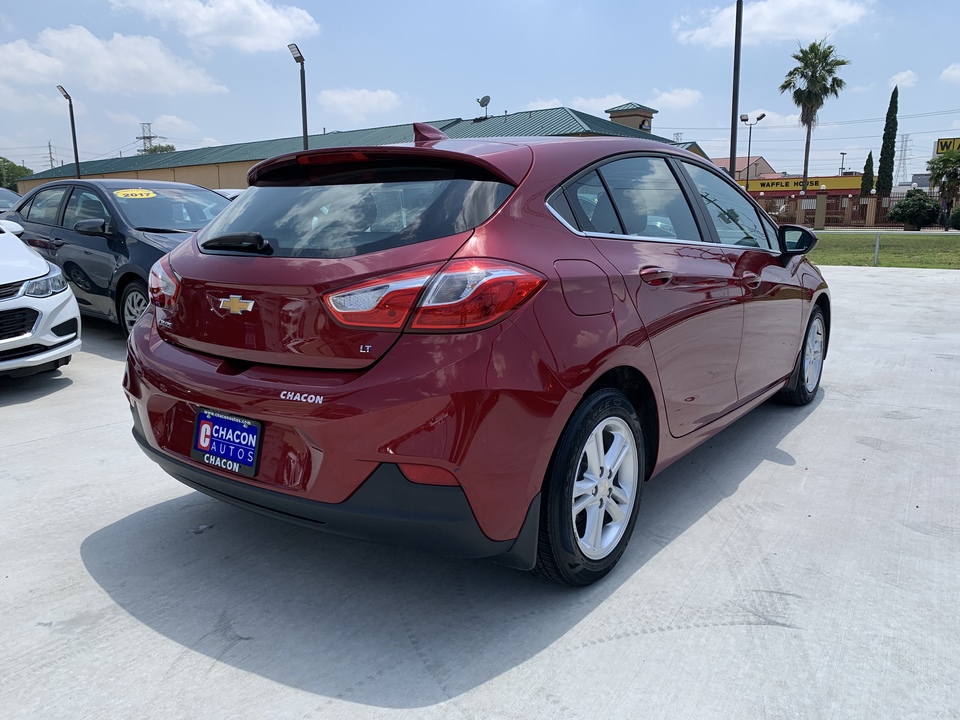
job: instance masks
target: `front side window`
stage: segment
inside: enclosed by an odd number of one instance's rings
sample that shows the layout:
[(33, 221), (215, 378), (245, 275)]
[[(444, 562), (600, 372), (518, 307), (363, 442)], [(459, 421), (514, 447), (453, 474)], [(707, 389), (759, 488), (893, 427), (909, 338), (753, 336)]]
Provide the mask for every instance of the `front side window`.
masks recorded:
[(64, 212), (63, 226), (72, 229), (78, 221), (95, 219), (104, 220), (105, 226), (109, 224), (110, 217), (101, 199), (93, 192), (87, 189), (75, 188), (71, 195)]
[(236, 233), (259, 233), (270, 245), (274, 256), (291, 257), (343, 258), (394, 248), (452, 235), (472, 229), (489, 219), (514, 189), (511, 185), (491, 179), (478, 179), (475, 172), (459, 176), (455, 170), (393, 167), (352, 170), (337, 174), (331, 172), (316, 184), (252, 186), (230, 204), (229, 208), (207, 226), (198, 238), (201, 249), (206, 241)]
[(697, 188), (704, 203), (722, 244), (769, 249), (773, 247), (769, 241), (761, 224), (756, 209), (741, 192), (712, 172), (690, 163), (683, 163)]
[(29, 221), (51, 225), (56, 224), (58, 209), (67, 187), (62, 186), (38, 191), (25, 214), (25, 218)]

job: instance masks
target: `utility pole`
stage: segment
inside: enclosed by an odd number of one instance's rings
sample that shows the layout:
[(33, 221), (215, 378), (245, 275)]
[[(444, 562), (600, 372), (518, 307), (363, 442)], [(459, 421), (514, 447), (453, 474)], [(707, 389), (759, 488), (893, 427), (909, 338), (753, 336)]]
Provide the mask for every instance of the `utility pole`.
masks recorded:
[(736, 178), (737, 134), (737, 129), (740, 77), (742, 26), (743, 6), (743, 0), (736, 0), (733, 77), (731, 119), (729, 165), (729, 176)]
[(48, 139), (48, 152), (49, 166), (51, 170), (55, 167), (53, 154), (52, 149), (52, 144)]

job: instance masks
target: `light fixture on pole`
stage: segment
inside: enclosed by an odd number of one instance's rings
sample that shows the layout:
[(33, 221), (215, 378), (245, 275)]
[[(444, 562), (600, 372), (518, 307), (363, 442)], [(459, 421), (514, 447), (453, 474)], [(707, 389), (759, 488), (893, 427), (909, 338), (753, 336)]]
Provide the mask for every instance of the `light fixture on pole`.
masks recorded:
[(765, 113), (760, 113), (752, 124), (749, 121), (749, 116), (745, 114), (740, 115), (740, 120), (749, 127), (748, 134), (748, 157), (746, 169), (746, 191), (749, 192), (750, 173), (752, 136), (752, 127), (766, 117)]
[(840, 152), (841, 158), (841, 160), (840, 175), (843, 176), (845, 167), (845, 156), (847, 153), (843, 151)]
[(306, 96), (305, 65), (305, 60), (296, 43), (292, 43), (287, 46), (290, 51), (293, 58), (300, 66), (300, 74), (301, 96), (303, 149), (307, 151), (308, 147), (307, 103)]
[(57, 88), (64, 98), (68, 101), (69, 107), (69, 113), (71, 128), (75, 164), (76, 178), (80, 179), (81, 177), (76, 134), (74, 112), (72, 98), (62, 86), (58, 85)]

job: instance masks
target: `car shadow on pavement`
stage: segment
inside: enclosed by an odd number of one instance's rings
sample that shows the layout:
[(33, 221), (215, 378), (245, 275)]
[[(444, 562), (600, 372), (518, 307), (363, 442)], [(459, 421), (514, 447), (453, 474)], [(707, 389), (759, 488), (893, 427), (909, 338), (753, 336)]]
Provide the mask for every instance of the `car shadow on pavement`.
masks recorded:
[(82, 316), (82, 332), (83, 352), (94, 354), (109, 360), (123, 361), (126, 357), (126, 342), (118, 325), (107, 320)]
[(20, 377), (0, 376), (0, 407), (29, 403), (38, 399), (70, 387), (73, 383), (68, 374), (70, 365), (66, 365), (62, 371), (61, 369)]
[[(656, 632), (664, 613), (646, 612), (647, 602), (659, 592), (664, 570), (649, 570), (657, 555), (738, 491), (742, 482), (764, 464), (794, 465), (794, 459), (777, 445), (817, 409), (824, 390), (804, 409), (765, 404), (646, 484), (637, 530), (620, 564), (606, 579), (586, 589), (568, 589), (488, 562), (445, 559), (404, 549), (341, 538), (275, 520), (193, 493), (146, 508), (90, 535), (82, 544), (81, 555), (88, 572), (118, 606), (151, 629), (190, 650), (234, 667), (320, 696), (378, 707), (411, 708), (431, 706), (459, 696), (531, 659), (567, 633), (585, 633), (578, 625), (592, 613), (603, 613), (602, 602), (612, 595), (627, 591), (633, 608), (626, 626), (620, 616), (592, 618), (613, 638), (620, 633)], [(578, 660), (571, 655), (568, 667), (556, 667), (558, 676), (568, 682)], [(764, 624), (753, 613), (721, 624)], [(687, 536), (694, 558), (716, 551), (714, 546), (700, 548)], [(604, 636), (584, 635), (582, 645), (604, 642)]]

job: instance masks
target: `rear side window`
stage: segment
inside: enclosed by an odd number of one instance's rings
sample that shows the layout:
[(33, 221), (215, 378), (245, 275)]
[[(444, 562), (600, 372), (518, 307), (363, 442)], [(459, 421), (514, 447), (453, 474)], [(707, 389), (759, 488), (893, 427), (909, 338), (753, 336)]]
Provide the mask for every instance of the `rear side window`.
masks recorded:
[(56, 224), (59, 205), (67, 189), (65, 186), (41, 190), (34, 196), (33, 200), (25, 214), (26, 219), (34, 222), (52, 225)]
[(373, 167), (356, 166), (339, 173), (327, 170), (311, 184), (283, 184), (251, 187), (238, 198), (199, 235), (199, 244), (217, 237), (237, 233), (259, 233), (273, 247), (273, 256), (292, 257), (343, 258), (409, 245), (470, 230), (489, 219), (515, 188), (511, 185), (462, 169), (384, 166)]
[(608, 163), (601, 168), (600, 172), (610, 191), (628, 235), (697, 241), (701, 241), (701, 237), (689, 205), (675, 177), (664, 159), (656, 157), (633, 157)]

